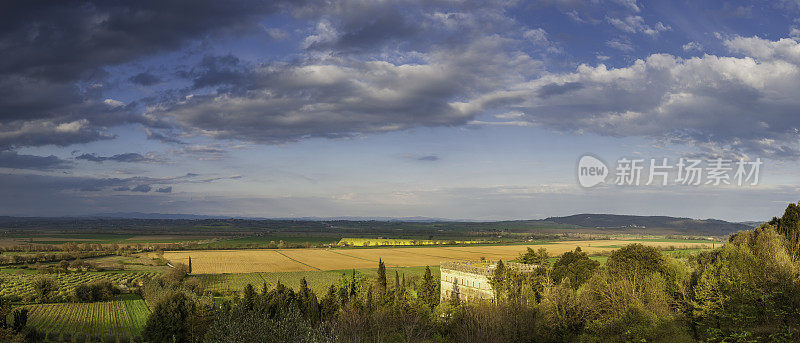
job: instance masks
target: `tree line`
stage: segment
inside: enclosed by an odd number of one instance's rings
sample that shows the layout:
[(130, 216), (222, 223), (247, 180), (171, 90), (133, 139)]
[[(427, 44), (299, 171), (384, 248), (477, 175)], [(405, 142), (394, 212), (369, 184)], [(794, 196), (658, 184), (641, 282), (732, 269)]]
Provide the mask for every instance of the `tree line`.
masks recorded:
[(553, 262), (546, 249), (528, 250), (519, 256), (517, 262), (538, 265), (532, 272), (522, 272), (497, 261), (489, 280), (495, 293), (492, 301), (464, 303), (456, 297), (440, 301), (439, 281), (427, 267), (422, 277), (406, 277), (398, 272), (389, 275), (381, 260), (374, 278), (367, 278), (354, 270), (344, 275), (322, 295), (314, 294), (303, 279), (298, 290), (282, 285), (249, 285), (233, 298), (215, 301), (187, 276), (188, 268), (180, 266), (168, 274), (149, 281), (140, 292), (153, 308), (143, 333), (136, 341), (157, 342), (576, 342), (792, 342), (800, 340), (800, 204), (791, 204), (781, 217), (777, 217), (755, 229), (736, 233), (723, 246), (683, 259), (674, 258), (653, 247), (633, 243), (614, 251), (602, 266), (578, 248), (559, 257)]
[(303, 281), (297, 291), (278, 283), (275, 287), (249, 285), (242, 294), (215, 306), (212, 302), (203, 302), (177, 288), (157, 302), (142, 339), (153, 342), (541, 342), (791, 342), (800, 339), (800, 264), (800, 206), (792, 204), (782, 216), (751, 230), (732, 234), (727, 243), (716, 249), (702, 252), (687, 259), (675, 259), (654, 247), (632, 244), (614, 251), (603, 266), (578, 248), (564, 254), (552, 263), (546, 250), (527, 250), (516, 262), (539, 265), (533, 272), (524, 273), (498, 262), (489, 280), (496, 294), (493, 301), (463, 303), (456, 297), (439, 303), (439, 281), (427, 269), (424, 277), (407, 279), (395, 274), (393, 282), (380, 261), (375, 279), (360, 279), (354, 271), (318, 298)]

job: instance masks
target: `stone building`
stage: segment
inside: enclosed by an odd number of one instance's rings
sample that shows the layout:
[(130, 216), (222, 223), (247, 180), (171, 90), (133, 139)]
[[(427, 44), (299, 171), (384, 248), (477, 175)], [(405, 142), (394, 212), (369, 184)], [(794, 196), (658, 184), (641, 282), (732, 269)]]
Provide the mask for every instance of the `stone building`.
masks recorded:
[[(441, 283), (440, 299), (444, 302), (456, 296), (463, 301), (467, 301), (484, 300), (493, 301), (494, 297), (494, 292), (489, 281), (493, 274), (496, 264), (495, 262), (487, 262), (483, 261), (475, 262), (450, 261), (440, 263)], [(515, 269), (522, 272), (531, 272), (539, 266), (507, 262), (503, 262), (506, 267)]]

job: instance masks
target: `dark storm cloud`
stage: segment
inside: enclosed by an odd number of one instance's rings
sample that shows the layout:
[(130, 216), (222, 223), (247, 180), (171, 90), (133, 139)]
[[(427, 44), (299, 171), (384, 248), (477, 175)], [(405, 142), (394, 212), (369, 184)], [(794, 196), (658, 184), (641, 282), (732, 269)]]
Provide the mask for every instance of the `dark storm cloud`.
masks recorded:
[(151, 191), (152, 189), (153, 188), (149, 185), (143, 184), (145, 185), (138, 185), (131, 189), (131, 191), (135, 192), (139, 192), (146, 193)]
[(209, 55), (205, 56), (195, 69), (186, 76), (192, 77), (193, 88), (198, 89), (206, 87), (222, 86), (247, 87), (250, 81), (248, 79), (251, 75), (245, 66), (240, 64), (240, 60), (236, 56), (228, 54), (229, 55), (219, 56)]
[(172, 191), (172, 186), (168, 186), (168, 187), (159, 188), (155, 190), (155, 192), (164, 193), (171, 193)]
[(72, 168), (72, 164), (68, 161), (64, 160), (52, 155), (48, 156), (21, 155), (13, 151), (0, 151), (0, 168), (20, 169), (39, 170), (48, 171), (46, 170), (64, 169), (68, 169)]
[(565, 93), (583, 88), (582, 84), (575, 82), (567, 82), (563, 84), (551, 83), (540, 87), (537, 95), (542, 98), (546, 98), (550, 96), (556, 95), (560, 95)]
[(8, 194), (17, 194), (14, 192), (30, 192), (27, 196), (45, 197), (50, 196), (56, 196), (63, 193), (90, 192), (83, 196), (99, 196), (91, 194), (110, 194), (109, 191), (119, 192), (126, 191), (145, 193), (152, 191), (154, 186), (160, 186), (160, 193), (169, 193), (164, 190), (169, 189), (175, 184), (196, 183), (208, 183), (223, 180), (232, 180), (238, 177), (216, 177), (198, 178), (198, 174), (187, 173), (187, 174), (179, 176), (157, 178), (151, 177), (109, 178), (25, 174), (0, 174), (0, 189), (9, 192)]
[(140, 154), (136, 153), (126, 153), (110, 156), (98, 156), (95, 154), (82, 154), (74, 159), (81, 160), (85, 160), (100, 163), (106, 161), (123, 162), (127, 162), (131, 163), (136, 162), (153, 162), (156, 160), (150, 157), (146, 157)]
[(403, 4), (379, 3), (369, 3), (349, 1), (344, 1), (339, 3), (326, 3), (324, 7), (315, 9), (324, 18), (336, 24), (337, 36), (330, 39), (321, 39), (308, 42), (307, 48), (313, 50), (333, 50), (339, 52), (356, 52), (360, 53), (372, 51), (390, 42), (395, 44), (408, 43), (412, 44), (419, 40), (423, 40), (427, 37), (417, 35), (423, 30), (419, 22), (419, 13), (400, 8)]
[(128, 81), (144, 86), (149, 86), (157, 84), (161, 82), (160, 78), (152, 74), (146, 72), (142, 72), (131, 77)]
[[(104, 89), (105, 67), (121, 64), (145, 56), (186, 46), (189, 42), (227, 34), (245, 32), (257, 27), (257, 21), (265, 14), (281, 10), (282, 4), (278, 1), (176, 1), (147, 0), (143, 1), (22, 1), (5, 3), (0, 11), (0, 46), (4, 52), (0, 63), (0, 142), (0, 147), (82, 143), (111, 137), (106, 131), (106, 127), (128, 122), (148, 123), (145, 119), (132, 112), (133, 108), (102, 96)], [(143, 73), (133, 77), (130, 81), (142, 84), (152, 84), (158, 81), (151, 75)], [(81, 121), (80, 131), (56, 130), (60, 125)]]
[[(497, 35), (514, 29), (521, 39), (522, 33), (509, 18), (501, 16), (504, 6), (485, 6), (479, 11), (450, 13), (431, 5), (418, 3), (400, 8), (401, 3), (344, 1), (310, 5), (296, 10), (299, 16), (317, 21), (315, 32), (306, 37), (303, 43), (312, 53), (288, 62), (247, 63), (232, 55), (209, 56), (185, 73), (193, 85), (192, 89), (157, 104), (147, 116), (172, 118), (185, 131), (221, 139), (235, 139), (266, 144), (279, 144), (313, 137), (336, 138), (422, 127), (463, 125), (474, 118), (475, 113), (465, 113), (458, 102), (468, 94), (480, 93), (510, 83), (520, 82), (541, 71), (541, 62), (516, 49), (519, 41)], [(362, 53), (370, 51), (377, 55), (387, 50), (390, 57), (363, 58)], [(415, 54), (422, 62), (402, 62), (406, 54)], [(400, 16), (386, 24), (381, 19)], [(412, 26), (401, 22), (414, 19)], [(416, 33), (407, 32), (413, 26)]]
[(167, 131), (160, 131), (148, 128), (146, 128), (145, 131), (148, 139), (160, 141), (164, 143), (185, 144), (185, 142), (176, 137), (174, 133)]
[[(188, 42), (251, 30), (259, 19), (284, 7), (279, 3), (240, 1), (230, 2), (206, 1), (186, 3), (172, 1), (51, 3), (17, 4), (0, 14), (0, 44), (11, 57), (0, 62), (0, 90), (6, 85), (11, 96), (0, 101), (0, 147), (50, 144), (65, 145), (115, 137), (107, 129), (123, 123), (140, 123), (148, 129), (148, 138), (178, 144), (181, 134), (201, 134), (224, 139), (236, 139), (270, 144), (294, 141), (310, 137), (345, 137), (373, 132), (386, 132), (422, 126), (463, 125), (474, 117), (474, 113), (463, 113), (453, 101), (539, 71), (540, 63), (514, 49), (515, 42), (499, 34), (521, 35), (514, 20), (503, 15), (507, 2), (366, 2), (358, 1), (291, 3), (290, 12), (317, 29), (300, 44), (308, 51), (291, 62), (252, 63), (234, 55), (208, 55), (197, 65), (178, 72), (192, 84), (188, 89), (166, 89), (148, 98), (126, 103), (106, 97), (105, 68), (187, 46)], [(416, 53), (424, 63), (405, 63), (379, 58), (364, 60), (359, 55), (389, 53), (391, 59), (404, 60), (407, 53)], [(144, 71), (128, 79), (137, 85), (153, 85), (161, 79)], [(67, 122), (70, 130), (58, 130)], [(142, 105), (147, 105), (147, 113), (141, 113)]]
[(279, 1), (259, 1), (241, 0), (224, 2), (213, 0), (183, 1), (144, 0), (135, 2), (123, 1), (30, 1), (14, 2), (4, 5), (0, 18), (0, 42), (4, 47), (4, 57), (0, 63), (0, 74), (22, 74), (50, 80), (68, 81), (83, 77), (103, 66), (118, 64), (151, 53), (178, 48), (191, 39), (203, 38), (205, 35), (250, 30), (262, 15), (279, 10), (281, 5)]
[[(620, 67), (580, 64), (571, 72), (545, 72), (546, 54), (559, 50), (544, 30), (515, 21), (512, 1), (316, 1), (288, 4), (286, 14), (303, 23), (291, 36), (303, 35), (296, 51), (277, 51), (275, 58), (256, 59), (233, 54), (213, 55), (213, 43), (197, 49), (208, 54), (198, 63), (171, 67), (185, 83), (127, 103), (108, 97), (107, 68), (176, 50), (201, 40), (212, 43), (215, 37), (231, 37), (259, 26), (258, 21), (283, 8), (280, 3), (247, 1), (223, 2), (206, 0), (189, 3), (151, 0), (136, 2), (20, 2), (9, 5), (0, 14), (0, 44), (6, 57), (0, 63), (0, 149), (47, 144), (64, 145), (114, 138), (109, 129), (124, 122), (146, 125), (148, 138), (181, 145), (183, 137), (203, 136), (267, 144), (281, 144), (315, 137), (338, 138), (424, 127), (465, 125), (486, 113), (519, 112), (518, 122), (563, 131), (623, 137), (634, 136), (694, 145), (712, 153), (720, 149), (779, 158), (800, 158), (797, 140), (800, 130), (797, 42), (791, 39), (772, 41), (758, 38), (728, 37), (720, 40), (734, 57), (707, 55), (689, 59), (667, 54), (654, 54)], [(613, 17), (599, 1), (552, 0), (535, 4), (584, 13), (573, 18), (580, 21), (592, 16), (622, 32), (653, 35), (670, 28), (645, 20), (635, 0), (613, 0)], [(227, 151), (212, 144), (180, 147), (179, 153), (199, 155), (206, 159), (223, 159)], [(160, 81), (142, 70), (134, 70), (130, 82), (145, 85)]]

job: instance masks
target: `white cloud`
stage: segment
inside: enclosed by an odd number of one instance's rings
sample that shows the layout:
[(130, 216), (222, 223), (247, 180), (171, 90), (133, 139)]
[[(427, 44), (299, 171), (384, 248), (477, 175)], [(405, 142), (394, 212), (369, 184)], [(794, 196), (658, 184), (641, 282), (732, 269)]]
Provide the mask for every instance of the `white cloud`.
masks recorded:
[(789, 33), (789, 36), (794, 39), (796, 40), (800, 40), (800, 28), (799, 28), (795, 26), (793, 27), (792, 27)]
[(627, 52), (631, 52), (635, 49), (634, 48), (632, 44), (629, 40), (622, 38), (616, 38), (606, 42), (606, 45), (610, 47), (621, 51)]
[(111, 98), (103, 100), (103, 103), (112, 108), (122, 107), (125, 106), (125, 103), (114, 99), (109, 99)]
[(338, 31), (335, 28), (329, 21), (323, 19), (317, 23), (315, 33), (306, 37), (303, 42), (302, 46), (305, 50), (316, 44), (321, 44), (334, 42), (338, 39), (339, 35)]
[(703, 46), (699, 43), (694, 41), (686, 43), (682, 47), (682, 49), (687, 52), (694, 51), (702, 52), (703, 50)]
[(756, 37), (746, 37), (736, 36), (731, 38), (724, 40), (724, 44), (731, 50), (762, 61), (785, 61), (800, 65), (800, 45), (795, 39), (783, 38), (776, 41), (772, 41)]
[(618, 29), (630, 33), (643, 33), (651, 36), (655, 36), (664, 31), (670, 31), (671, 27), (660, 22), (657, 22), (653, 27), (646, 25), (644, 19), (640, 16), (627, 16), (621, 19), (619, 18), (606, 17), (606, 20), (612, 25)]
[(555, 43), (550, 40), (547, 33), (544, 29), (538, 28), (534, 29), (527, 30), (523, 32), (523, 38), (529, 40), (538, 46), (544, 48), (547, 52), (552, 53), (560, 53), (564, 51)]
[(637, 0), (612, 0), (628, 8), (633, 11), (638, 13), (641, 10), (637, 3)]
[(792, 40), (769, 41), (756, 38), (735, 37), (723, 42), (737, 52), (757, 53), (756, 57), (723, 57), (708, 55), (686, 59), (664, 54), (655, 54), (622, 68), (610, 68), (602, 64), (596, 66), (582, 65), (573, 73), (552, 74), (502, 90), (495, 91), (459, 104), (459, 108), (466, 113), (479, 113), (489, 109), (522, 112), (526, 116), (517, 120), (541, 125), (562, 131), (585, 132), (614, 136), (641, 136), (692, 144), (711, 150), (752, 153), (757, 157), (800, 158), (800, 118), (796, 114), (800, 106), (800, 44)]

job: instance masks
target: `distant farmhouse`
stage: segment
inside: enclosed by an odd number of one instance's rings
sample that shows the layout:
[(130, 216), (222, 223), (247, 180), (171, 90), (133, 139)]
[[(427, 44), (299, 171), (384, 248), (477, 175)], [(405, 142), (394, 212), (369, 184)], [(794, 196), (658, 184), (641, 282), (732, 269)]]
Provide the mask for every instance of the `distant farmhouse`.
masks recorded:
[[(440, 262), (441, 284), (440, 300), (444, 302), (454, 297), (458, 297), (462, 301), (477, 301), (479, 300), (494, 301), (494, 291), (490, 283), (490, 279), (493, 275), (497, 263), (484, 261), (474, 262), (449, 261), (449, 262)], [(506, 267), (525, 273), (532, 272), (539, 266), (518, 263), (504, 262)]]

